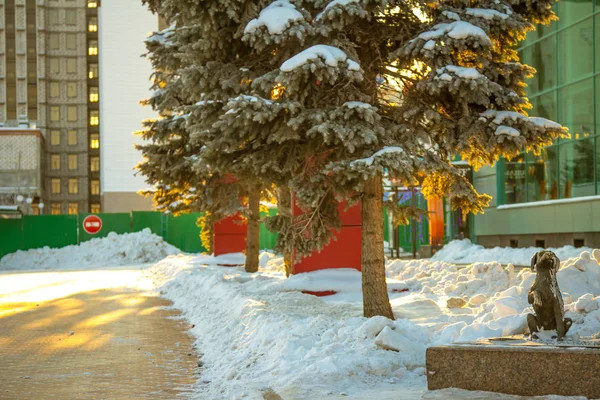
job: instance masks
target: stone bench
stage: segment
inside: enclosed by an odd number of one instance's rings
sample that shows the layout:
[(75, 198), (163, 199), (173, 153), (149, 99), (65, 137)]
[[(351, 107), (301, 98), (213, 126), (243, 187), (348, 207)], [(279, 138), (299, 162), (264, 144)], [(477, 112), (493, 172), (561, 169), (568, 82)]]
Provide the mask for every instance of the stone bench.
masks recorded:
[(515, 345), (451, 345), (427, 348), (426, 362), (428, 389), (433, 390), (455, 387), (462, 389), (494, 392), (525, 396), (535, 396), (551, 394), (569, 396), (585, 396), (589, 398), (600, 398), (600, 348), (590, 347), (521, 346)]

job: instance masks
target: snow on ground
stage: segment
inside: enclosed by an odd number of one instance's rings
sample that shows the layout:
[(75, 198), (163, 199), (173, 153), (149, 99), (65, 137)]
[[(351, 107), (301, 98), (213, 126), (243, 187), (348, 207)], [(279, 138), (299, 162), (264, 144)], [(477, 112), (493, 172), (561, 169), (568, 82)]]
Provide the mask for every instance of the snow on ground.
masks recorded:
[[(260, 272), (248, 274), (241, 267), (223, 267), (244, 263), (243, 253), (217, 256), (182, 254), (147, 232), (118, 235), (57, 250), (41, 250), (17, 253), (0, 260), (0, 266), (17, 259), (21, 267), (55, 268), (59, 271), (19, 273), (15, 271), (0, 272), (0, 300), (24, 300), (18, 296), (28, 296), (34, 287), (42, 291), (36, 294), (41, 299), (118, 285), (138, 290), (154, 289), (174, 302), (191, 324), (204, 365), (197, 386), (196, 398), (209, 399), (261, 398), (264, 391), (273, 390), (285, 399), (324, 398), (382, 399), (403, 398), (452, 398), (459, 399), (480, 398), (513, 399), (518, 397), (457, 391), (426, 392), (425, 351), (430, 346), (524, 333), (528, 311), (527, 294), (535, 276), (530, 269), (516, 269), (511, 265), (504, 267), (497, 262), (475, 262), (467, 267), (436, 260), (387, 260), (386, 267), (390, 299), (396, 319), (392, 321), (382, 317), (363, 318), (359, 272), (347, 269), (320, 271), (285, 278), (282, 257), (270, 251), (260, 254)], [(564, 299), (566, 314), (575, 321), (565, 341), (573, 343), (600, 335), (600, 249), (592, 252), (578, 250), (576, 258), (564, 259), (557, 276)], [(161, 251), (171, 255), (150, 266), (105, 267), (123, 263), (125, 257), (139, 260), (145, 247), (163, 249), (153, 255), (162, 258)], [(337, 294), (321, 298), (301, 293), (302, 290), (336, 290)], [(65, 266), (72, 268), (80, 266), (85, 261), (87, 271), (60, 271)], [(457, 253), (447, 250), (465, 243), (459, 240), (447, 247), (446, 254)], [(51, 293), (43, 293), (45, 286), (57, 288)]]
[(104, 238), (95, 238), (77, 245), (73, 245), (57, 249), (47, 247), (12, 253), (0, 258), (0, 270), (37, 270), (60, 269), (81, 269), (155, 262), (169, 255), (180, 253), (178, 249), (167, 243), (159, 236), (152, 233), (147, 228), (139, 232), (119, 235), (113, 232)]
[[(259, 273), (249, 275), (241, 267), (228, 268), (204, 264), (206, 256), (173, 256), (159, 262), (149, 270), (149, 276), (195, 326), (192, 331), (203, 354), (204, 367), (199, 394), (200, 398), (253, 398), (269, 387), (284, 398), (366, 398), (408, 392), (417, 394), (425, 389), (425, 349), (430, 346), (477, 340), (504, 335), (524, 334), (526, 329), (526, 315), (530, 310), (525, 298), (536, 275), (528, 269), (517, 270), (512, 266), (504, 267), (496, 262), (477, 262), (467, 267), (434, 260), (388, 260), (386, 267), (390, 297), (396, 320), (392, 321), (382, 317), (362, 318), (362, 299), (359, 273), (343, 269), (300, 274), (286, 279), (282, 271), (283, 259), (272, 253), (262, 253)], [(563, 261), (558, 277), (568, 317), (575, 321), (566, 340), (576, 343), (600, 333), (600, 249), (593, 254), (583, 251), (579, 257)], [(321, 298), (303, 294), (302, 290), (336, 290), (337, 294)], [(474, 398), (471, 393), (458, 391), (448, 394), (453, 398)], [(449, 304), (458, 304), (457, 308), (447, 308)], [(493, 398), (517, 398), (497, 396)]]
[[(432, 260), (463, 264), (467, 264), (475, 262), (491, 262), (495, 261), (504, 264), (510, 264), (528, 266), (531, 264), (531, 259), (535, 253), (545, 249), (536, 247), (522, 248), (496, 247), (491, 249), (487, 249), (482, 246), (474, 244), (468, 239), (451, 241), (433, 256)], [(584, 251), (592, 252), (594, 250), (588, 247), (576, 248), (572, 246), (565, 246), (558, 248), (548, 248), (546, 249), (554, 252), (562, 262), (569, 258), (577, 257)]]

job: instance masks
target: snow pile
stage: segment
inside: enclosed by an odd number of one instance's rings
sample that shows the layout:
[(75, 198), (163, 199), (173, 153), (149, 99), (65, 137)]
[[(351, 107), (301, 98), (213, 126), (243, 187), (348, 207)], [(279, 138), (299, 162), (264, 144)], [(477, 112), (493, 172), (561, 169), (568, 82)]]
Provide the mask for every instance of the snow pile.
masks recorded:
[[(338, 269), (329, 269), (316, 271), (309, 273), (304, 273), (290, 276), (289, 279), (282, 281), (278, 288), (283, 291), (311, 291), (315, 292), (322, 291), (334, 291), (339, 293), (348, 292), (361, 292), (362, 288), (362, 275), (358, 270), (346, 268), (340, 268)], [(388, 278), (387, 283), (389, 292), (400, 292), (408, 289), (407, 285), (403, 282), (398, 281)]]
[(337, 67), (339, 62), (346, 62), (349, 70), (356, 71), (360, 70), (359, 64), (348, 58), (345, 52), (336, 47), (325, 45), (315, 45), (290, 58), (281, 65), (280, 70), (284, 72), (290, 72), (303, 66), (311, 61), (321, 58), (327, 66)]
[(282, 34), (293, 22), (304, 19), (302, 15), (288, 0), (276, 0), (260, 12), (259, 17), (252, 20), (247, 24), (244, 30), (244, 34), (252, 33), (262, 26), (265, 26), (270, 34)]
[(155, 262), (169, 255), (180, 253), (178, 249), (164, 241), (161, 237), (154, 234), (147, 228), (139, 232), (119, 235), (113, 232), (109, 233), (106, 238), (95, 238), (77, 245), (72, 245), (57, 249), (52, 249), (48, 247), (17, 252), (4, 256), (0, 261), (0, 270), (27, 270), (62, 269), (83, 269), (101, 267)]
[[(348, 397), (358, 397), (382, 387), (404, 390), (409, 387), (425, 390), (425, 351), (428, 346), (479, 340), (497, 336), (523, 334), (526, 330), (526, 315), (531, 312), (526, 296), (536, 275), (529, 269), (516, 270), (512, 265), (505, 267), (496, 262), (476, 262), (466, 267), (430, 260), (389, 260), (386, 265), (389, 294), (396, 321), (382, 317), (362, 318), (362, 294), (360, 290), (360, 273), (349, 269), (323, 270), (284, 278), (282, 257), (270, 252), (260, 254), (260, 272), (248, 275), (241, 267), (218, 267), (214, 258), (183, 255), (169, 257), (152, 267), (149, 272), (156, 286), (183, 311), (192, 324), (204, 365), (202, 376), (204, 384), (199, 388), (202, 398), (257, 398), (269, 387), (284, 398), (324, 398), (344, 392)], [(574, 323), (565, 340), (577, 343), (600, 332), (600, 249), (564, 261), (557, 276), (565, 304), (566, 314)], [(336, 290), (337, 294), (321, 298), (300, 293), (303, 290), (317, 291)], [(243, 255), (231, 256), (240, 261)]]
[[(164, 292), (195, 326), (192, 330), (204, 363), (202, 378), (207, 384), (201, 386), (199, 395), (203, 398), (233, 398), (252, 397), (270, 387), (284, 398), (322, 398), (343, 392), (349, 395), (366, 387), (371, 388), (405, 379), (424, 385), (424, 372), (425, 350), (428, 335), (426, 330), (407, 320), (390, 321), (385, 318), (363, 318), (361, 303), (337, 304), (324, 302), (320, 298), (296, 292), (282, 292), (276, 289), (285, 279), (283, 274), (262, 272), (247, 275), (242, 268), (203, 267), (191, 256), (178, 256), (164, 260), (150, 269), (151, 275)], [(395, 348), (402, 351), (384, 351), (383, 347)]]
[[(425, 351), (428, 346), (472, 341), (505, 335), (523, 334), (526, 330), (526, 315), (531, 311), (526, 297), (536, 275), (529, 269), (516, 270), (512, 265), (505, 267), (496, 262), (479, 262), (463, 267), (440, 261), (418, 260), (389, 260), (386, 269), (390, 298), (396, 322), (383, 317), (363, 318), (359, 271), (346, 269), (316, 271), (285, 278), (282, 258), (269, 251), (260, 255), (260, 273), (248, 274), (241, 267), (227, 268), (210, 265), (214, 259), (182, 255), (170, 257), (150, 268), (150, 276), (177, 308), (181, 308), (192, 324), (204, 365), (200, 394), (204, 398), (251, 398), (271, 388), (284, 398), (319, 398), (344, 393), (350, 397), (363, 395), (383, 386), (425, 387)], [(584, 251), (576, 258), (565, 260), (557, 276), (565, 304), (566, 316), (575, 321), (565, 340), (577, 343), (600, 332), (600, 249), (592, 253)], [(319, 291), (336, 290), (338, 294), (321, 298), (303, 294), (301, 290)]]
[[(454, 263), (466, 264), (474, 262), (490, 262), (495, 261), (502, 264), (509, 264), (530, 266), (532, 257), (535, 253), (545, 249), (535, 247), (523, 248), (496, 247), (491, 249), (487, 249), (480, 245), (475, 245), (467, 238), (462, 240), (454, 240), (447, 244), (432, 257), (432, 260), (443, 261)], [(577, 248), (570, 246), (566, 246), (559, 248), (548, 248), (546, 249), (555, 253), (559, 259), (563, 262), (569, 258), (577, 257), (584, 251), (592, 252), (594, 250), (587, 247)]]

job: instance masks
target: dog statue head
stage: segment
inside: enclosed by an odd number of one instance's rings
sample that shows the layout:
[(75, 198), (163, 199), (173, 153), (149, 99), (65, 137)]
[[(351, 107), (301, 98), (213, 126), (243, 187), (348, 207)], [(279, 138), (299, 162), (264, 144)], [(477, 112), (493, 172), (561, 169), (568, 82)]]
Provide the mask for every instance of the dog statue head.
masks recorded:
[(560, 261), (556, 255), (551, 251), (546, 250), (542, 250), (534, 254), (531, 260), (531, 266), (532, 270), (541, 271), (539, 270), (553, 269), (556, 273), (560, 266)]

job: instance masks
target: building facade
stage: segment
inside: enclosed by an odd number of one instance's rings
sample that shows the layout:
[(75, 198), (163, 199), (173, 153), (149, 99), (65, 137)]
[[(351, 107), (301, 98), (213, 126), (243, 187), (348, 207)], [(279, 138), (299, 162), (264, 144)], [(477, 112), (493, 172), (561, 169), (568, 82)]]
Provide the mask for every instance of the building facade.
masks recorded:
[(558, 122), (569, 129), (569, 136), (555, 141), (538, 156), (524, 153), (512, 160), (500, 160), (494, 167), (484, 168), (474, 174), (474, 183), (478, 191), (490, 194), (493, 198), (490, 208), (474, 218), (474, 230), (478, 243), (487, 246), (527, 246), (550, 247), (566, 245), (600, 247), (600, 6), (590, 0), (561, 0), (554, 6), (559, 19), (549, 26), (538, 26), (536, 31), (530, 33), (519, 51), (522, 62), (537, 69), (536, 76), (528, 81), (527, 93), (533, 108), (529, 115), (544, 117)]
[(140, 195), (138, 191), (148, 187), (143, 176), (135, 174), (135, 167), (142, 159), (141, 153), (134, 148), (134, 144), (142, 141), (133, 134), (142, 128), (142, 121), (157, 116), (150, 107), (142, 107), (139, 102), (150, 97), (152, 67), (150, 61), (140, 56), (147, 52), (144, 41), (148, 35), (159, 29), (158, 17), (150, 12), (139, 0), (103, 0), (99, 12), (99, 19), (101, 28), (99, 41), (100, 61), (100, 86), (101, 154), (101, 169), (102, 175), (101, 188), (103, 211), (110, 212), (128, 212), (132, 210), (149, 210), (153, 208), (151, 199)]
[(43, 182), (45, 161), (44, 156), (44, 141), (41, 131), (35, 129), (13, 128), (0, 128), (0, 183), (0, 205), (19, 205), (23, 212), (29, 214), (38, 214), (44, 206), (42, 199), (44, 191)]
[(45, 152), (41, 190), (38, 201), (45, 205), (44, 212), (53, 214), (85, 212), (97, 212), (101, 211), (100, 192), (98, 49), (98, 0), (4, 0), (0, 5), (0, 123), (5, 129), (20, 128), (37, 129), (42, 134)]

